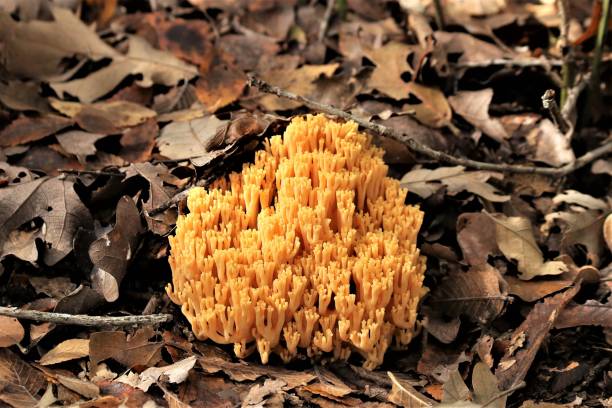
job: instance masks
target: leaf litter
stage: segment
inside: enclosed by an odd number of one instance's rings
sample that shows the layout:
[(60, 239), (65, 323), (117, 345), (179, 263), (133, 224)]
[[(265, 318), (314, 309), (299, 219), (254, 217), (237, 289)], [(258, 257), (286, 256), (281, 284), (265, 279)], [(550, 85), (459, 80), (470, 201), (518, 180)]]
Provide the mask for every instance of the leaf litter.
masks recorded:
[[(289, 118), (309, 111), (302, 102), (278, 98), (246, 85), (247, 74), (253, 74), (281, 88), (389, 126), (442, 153), (491, 163), (559, 167), (574, 163), (580, 155), (609, 141), (610, 113), (596, 108), (609, 105), (610, 91), (602, 86), (600, 100), (588, 101), (585, 90), (569, 116), (570, 132), (561, 132), (550, 113), (541, 108), (541, 95), (549, 88), (562, 88), (563, 38), (558, 2), (482, 1), (443, 1), (441, 23), (434, 2), (425, 0), (312, 2), (173, 0), (136, 6), (134, 2), (55, 2), (39, 0), (0, 4), (0, 303), (33, 311), (112, 316), (171, 313), (175, 320), (162, 326), (84, 328), (0, 316), (0, 401), (10, 406), (238, 406), (541, 406), (543, 400), (558, 406), (609, 404), (609, 374), (603, 369), (609, 360), (612, 227), (609, 154), (562, 178), (481, 169), (443, 163), (415, 153), (396, 140), (373, 135), (373, 141), (384, 149), (390, 172), (409, 190), (408, 201), (419, 204), (426, 214), (421, 239), (428, 258), (426, 286), (430, 289), (420, 308), (421, 333), (407, 351), (390, 351), (381, 370), (369, 372), (358, 367), (361, 361), (313, 363), (307, 356), (287, 367), (276, 361), (264, 367), (253, 357), (241, 362), (230, 357), (225, 347), (197, 341), (162, 289), (170, 279), (167, 238), (184, 206), (185, 191), (241, 167), (268, 136), (281, 133)], [(589, 21), (601, 21), (590, 2), (576, 1), (569, 7), (570, 38), (584, 38), (570, 47), (578, 67), (576, 86), (590, 69), (595, 44), (589, 42)], [(604, 44), (600, 76), (602, 84), (611, 73), (610, 42)]]

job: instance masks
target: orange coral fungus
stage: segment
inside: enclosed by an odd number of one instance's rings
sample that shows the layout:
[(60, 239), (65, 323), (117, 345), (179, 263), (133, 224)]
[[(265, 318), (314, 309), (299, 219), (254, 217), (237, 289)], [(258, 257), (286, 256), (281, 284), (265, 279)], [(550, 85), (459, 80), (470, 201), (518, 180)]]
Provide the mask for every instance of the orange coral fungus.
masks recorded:
[(422, 285), (426, 261), (414, 244), (424, 215), (418, 208), (405, 205), (406, 192), (396, 180), (386, 177), (387, 168), (382, 159), (383, 151), (371, 145), (369, 136), (358, 132), (356, 123), (338, 123), (320, 115), (295, 118), (282, 136), (274, 136), (266, 142), (265, 150), (257, 152), (254, 164), (245, 164), (241, 173), (233, 173), (214, 182), (210, 189), (197, 188), (190, 191), (187, 202), (190, 214), (179, 217), (175, 237), (170, 237), (173, 283), (166, 289), (172, 300), (181, 306), (198, 340), (210, 339), (217, 343), (234, 345), (235, 354), (242, 358), (257, 349), (264, 364), (272, 351), (288, 362), (303, 348), (313, 358), (328, 352), (335, 359), (347, 359), (353, 350), (364, 356), (366, 368), (374, 368), (382, 363), (385, 352), (395, 338), (397, 346), (406, 346), (413, 338), (418, 302), (424, 292)]

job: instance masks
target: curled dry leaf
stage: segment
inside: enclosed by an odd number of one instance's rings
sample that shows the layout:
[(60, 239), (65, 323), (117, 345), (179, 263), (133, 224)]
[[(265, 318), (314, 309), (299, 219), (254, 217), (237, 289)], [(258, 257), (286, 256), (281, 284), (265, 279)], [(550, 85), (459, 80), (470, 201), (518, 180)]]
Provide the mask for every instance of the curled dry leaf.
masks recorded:
[(146, 392), (152, 384), (161, 380), (162, 376), (170, 383), (179, 384), (186, 380), (189, 373), (195, 364), (197, 359), (196, 356), (191, 356), (184, 359), (163, 367), (152, 367), (148, 368), (135, 377), (135, 381), (129, 380), (129, 377), (124, 376), (118, 379), (118, 381), (125, 382)]
[(563, 261), (545, 261), (542, 253), (535, 240), (530, 222), (527, 218), (521, 217), (507, 217), (502, 214), (488, 214), (495, 223), (495, 227), (497, 243), (500, 250), (508, 260), (514, 259), (518, 262), (519, 278), (526, 280), (530, 280), (537, 276), (548, 275), (557, 275), (562, 273), (568, 269)]
[(521, 325), (514, 330), (510, 340), (511, 346), (507, 349), (496, 370), (495, 374), (502, 389), (507, 390), (519, 384), (525, 377), (544, 339), (554, 325), (560, 313), (577, 293), (580, 288), (577, 284), (565, 291), (536, 304)]
[(502, 312), (507, 296), (501, 289), (503, 282), (498, 271), (489, 264), (476, 267), (472, 267), (468, 272), (456, 272), (449, 275), (433, 290), (429, 304), (451, 317), (457, 317), (462, 315), (474, 321), (485, 324), (496, 318)]
[[(70, 180), (58, 177), (53, 178), (40, 178), (33, 181), (0, 189), (0, 242), (6, 243), (6, 238), (15, 231), (19, 231), (21, 226), (39, 218), (44, 222), (44, 228), (39, 229), (37, 233), (29, 237), (32, 246), (37, 237), (49, 244), (45, 249), (43, 255), (44, 262), (48, 265), (53, 265), (65, 257), (73, 248), (73, 239), (78, 228), (91, 229), (92, 225), (91, 215), (76, 193)], [(0, 258), (10, 253), (5, 246), (0, 249)]]
[(40, 358), (39, 362), (42, 366), (57, 364), (63, 362), (85, 357), (89, 355), (89, 339), (70, 339), (60, 343)]
[(9, 347), (19, 343), (23, 338), (25, 333), (23, 327), (19, 321), (15, 318), (6, 316), (0, 316), (0, 347)]
[(97, 291), (109, 302), (117, 300), (119, 296), (119, 287), (127, 270), (127, 266), (134, 256), (138, 245), (140, 235), (143, 231), (139, 212), (131, 197), (123, 196), (118, 202), (116, 210), (116, 223), (112, 230), (92, 243), (89, 248), (89, 256), (94, 266), (92, 273), (92, 287)]
[(467, 191), (482, 197), (493, 202), (502, 202), (510, 200), (510, 196), (506, 195), (501, 195), (497, 189), (485, 182), (491, 178), (500, 178), (504, 177), (497, 173), (484, 171), (466, 171), (463, 166), (455, 166), (453, 167), (439, 167), (433, 170), (425, 169), (416, 169), (409, 172), (404, 175), (401, 180), (402, 184), (410, 191), (424, 198), (429, 197), (439, 190), (442, 186), (446, 186), (448, 194), (454, 195), (462, 191)]
[(544, 119), (539, 123), (538, 127), (533, 129), (527, 136), (528, 143), (535, 147), (535, 153), (534, 160), (543, 162), (552, 166), (558, 167), (571, 162), (575, 161), (575, 156), (571, 148), (568, 138), (548, 119)]

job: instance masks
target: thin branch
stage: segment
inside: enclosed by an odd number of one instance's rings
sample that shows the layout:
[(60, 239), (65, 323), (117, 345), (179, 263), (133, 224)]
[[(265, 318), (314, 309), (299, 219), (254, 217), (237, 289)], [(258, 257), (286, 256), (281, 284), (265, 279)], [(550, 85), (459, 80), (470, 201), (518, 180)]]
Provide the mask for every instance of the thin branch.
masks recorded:
[(494, 402), (512, 393), (517, 390), (522, 388), (526, 386), (525, 382), (521, 381), (521, 382), (508, 389), (503, 391), (496, 395), (495, 395), (482, 405), (482, 408), (484, 408), (490, 405)]
[(600, 74), (600, 67), (601, 67), (604, 43), (608, 27), (608, 23), (610, 16), (610, 6), (611, 0), (602, 0), (602, 13), (600, 18), (593, 57), (591, 84), (591, 92), (599, 92)]
[(557, 0), (557, 3), (561, 22), (560, 27), (560, 34), (558, 42), (559, 48), (563, 56), (562, 74), (563, 80), (561, 88), (560, 103), (562, 107), (565, 103), (569, 89), (574, 86), (574, 54), (573, 49), (568, 38), (570, 21), (570, 7), (569, 0)]
[(438, 30), (442, 30), (441, 31), (445, 29), (445, 22), (443, 8), (440, 0), (434, 0), (435, 17), (436, 23), (438, 27)]
[(87, 175), (103, 176), (118, 177), (124, 177), (125, 174), (117, 172), (112, 172), (92, 170), (87, 170), (67, 169), (58, 169), (57, 171), (64, 174)]
[(149, 325), (159, 324), (171, 321), (174, 317), (170, 314), (155, 314), (139, 316), (132, 315), (130, 316), (101, 316), (79, 315), (74, 315), (62, 313), (44, 312), (33, 310), (25, 310), (15, 307), (6, 307), (0, 306), (0, 315), (21, 319), (60, 324), (93, 327), (118, 326)]
[(539, 67), (550, 68), (563, 65), (563, 60), (559, 59), (531, 58), (505, 59), (507, 58), (498, 58), (494, 59), (484, 60), (469, 61), (453, 63), (452, 65), (457, 68), (470, 68), (489, 67), (495, 65), (523, 67)]
[(331, 19), (333, 14), (333, 10), (335, 5), (335, 0), (327, 0), (327, 4), (325, 12), (322, 20), (320, 24), (320, 27), (318, 35), (318, 43), (322, 43), (325, 38), (326, 33)]
[(487, 170), (514, 173), (520, 173), (539, 174), (553, 176), (564, 176), (600, 157), (612, 152), (612, 141), (580, 157), (574, 162), (559, 168), (553, 168), (533, 166), (487, 163), (453, 156), (431, 148), (418, 142), (410, 136), (389, 127), (366, 120), (332, 106), (315, 101), (271, 85), (262, 80), (250, 74), (249, 84), (263, 92), (299, 102), (312, 109), (344, 119), (353, 121), (362, 127), (382, 136), (391, 138), (403, 143), (414, 152), (419, 153), (425, 156), (438, 161), (480, 170)]
[(551, 89), (547, 89), (541, 98), (543, 107), (548, 110), (554, 122), (561, 132), (565, 135), (570, 129), (570, 127), (561, 114), (559, 107), (555, 99), (555, 91)]

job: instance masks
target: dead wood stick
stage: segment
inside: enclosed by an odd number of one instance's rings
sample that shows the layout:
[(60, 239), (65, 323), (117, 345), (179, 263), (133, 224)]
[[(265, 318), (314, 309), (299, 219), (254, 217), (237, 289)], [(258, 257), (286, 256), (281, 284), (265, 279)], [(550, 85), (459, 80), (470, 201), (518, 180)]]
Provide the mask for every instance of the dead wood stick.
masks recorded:
[(321, 19), (320, 27), (318, 35), (318, 41), (320, 44), (324, 40), (331, 18), (333, 14), (333, 10), (335, 5), (335, 0), (327, 0), (326, 9), (322, 21)]
[(389, 127), (366, 120), (332, 106), (315, 101), (274, 86), (252, 75), (249, 75), (249, 85), (258, 89), (263, 92), (299, 102), (312, 109), (339, 117), (345, 120), (352, 120), (362, 127), (382, 136), (391, 138), (403, 143), (413, 151), (438, 161), (480, 170), (487, 170), (514, 173), (527, 173), (554, 176), (565, 176), (591, 162), (612, 152), (612, 140), (578, 158), (574, 162), (559, 168), (519, 165), (489, 163), (477, 161), (465, 158), (460, 158), (431, 148), (417, 141), (408, 135)]
[(174, 317), (170, 314), (158, 314), (135, 316), (137, 315), (125, 316), (101, 316), (79, 315), (74, 315), (63, 313), (44, 312), (33, 310), (26, 310), (15, 307), (8, 307), (0, 306), (0, 315), (12, 317), (19, 319), (31, 320), (41, 322), (45, 322), (68, 325), (72, 325), (92, 327), (117, 326), (150, 325), (159, 324), (171, 321)]
[(570, 127), (562, 115), (558, 105), (555, 99), (555, 91), (551, 89), (547, 89), (541, 98), (543, 107), (548, 110), (554, 122), (562, 133), (566, 134), (570, 128)]

